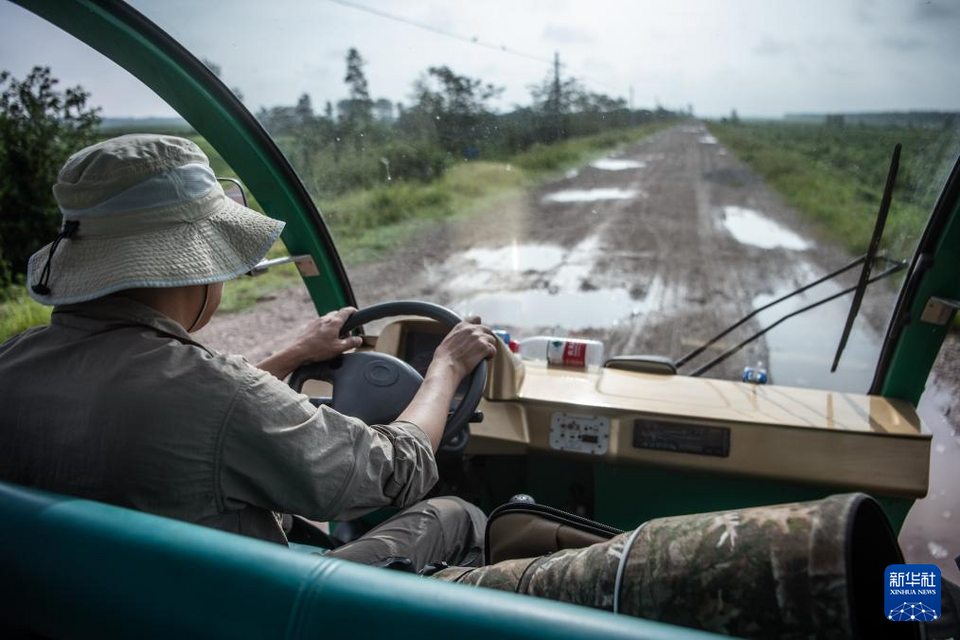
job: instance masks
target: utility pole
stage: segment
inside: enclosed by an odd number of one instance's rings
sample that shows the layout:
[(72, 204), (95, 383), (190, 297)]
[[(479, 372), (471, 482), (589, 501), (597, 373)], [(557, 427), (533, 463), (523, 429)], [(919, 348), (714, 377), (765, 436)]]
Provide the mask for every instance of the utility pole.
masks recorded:
[(554, 79), (550, 98), (552, 115), (553, 115), (555, 131), (555, 141), (559, 141), (562, 137), (562, 120), (561, 116), (562, 106), (562, 86), (560, 76), (560, 65), (559, 52), (555, 52), (554, 63)]
[(554, 67), (554, 80), (552, 93), (552, 97), (555, 103), (554, 108), (556, 112), (560, 111), (561, 86), (560, 77), (560, 69), (559, 52), (555, 52)]

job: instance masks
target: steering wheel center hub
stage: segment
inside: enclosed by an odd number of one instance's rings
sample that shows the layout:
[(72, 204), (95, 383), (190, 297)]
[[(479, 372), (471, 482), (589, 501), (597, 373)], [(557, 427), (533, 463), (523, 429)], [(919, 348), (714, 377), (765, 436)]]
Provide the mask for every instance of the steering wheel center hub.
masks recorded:
[(370, 384), (381, 387), (386, 387), (395, 384), (399, 378), (399, 373), (396, 368), (391, 363), (379, 361), (368, 363), (363, 372), (364, 377)]

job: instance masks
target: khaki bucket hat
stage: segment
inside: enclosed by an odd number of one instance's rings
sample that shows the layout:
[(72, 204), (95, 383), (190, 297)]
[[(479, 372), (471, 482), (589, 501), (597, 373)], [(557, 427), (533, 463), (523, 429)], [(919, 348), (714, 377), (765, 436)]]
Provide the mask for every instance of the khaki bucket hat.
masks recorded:
[(280, 234), (284, 224), (238, 204), (225, 195), (202, 150), (190, 140), (172, 136), (136, 134), (114, 138), (86, 148), (68, 158), (52, 190), (63, 216), (63, 227), (57, 239), (32, 255), (28, 265), (28, 291), (35, 300), (48, 305), (68, 304), (94, 299), (120, 290), (143, 287), (156, 288), (203, 284), (228, 280), (247, 272), (263, 258)]

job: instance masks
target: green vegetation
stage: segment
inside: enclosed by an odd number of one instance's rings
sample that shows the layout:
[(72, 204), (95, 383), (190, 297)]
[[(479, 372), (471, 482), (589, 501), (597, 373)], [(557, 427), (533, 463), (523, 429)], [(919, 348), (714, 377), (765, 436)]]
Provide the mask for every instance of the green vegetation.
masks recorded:
[(63, 163), (72, 152), (94, 142), (99, 121), (98, 110), (86, 107), (87, 94), (79, 87), (56, 90), (57, 81), (46, 67), (35, 67), (21, 82), (5, 71), (0, 72), (0, 340), (33, 326), (49, 322), (51, 309), (30, 300), (23, 285), (28, 257), (40, 246), (54, 238), (60, 226), (60, 215), (51, 192), (51, 187)]
[(710, 123), (709, 128), (716, 137), (779, 192), (786, 202), (818, 223), (823, 236), (839, 242), (854, 254), (863, 253), (867, 248), (879, 206), (893, 149), (897, 141), (903, 144), (899, 172), (882, 246), (892, 258), (909, 259), (952, 166), (955, 150), (960, 144), (960, 129), (939, 127), (841, 126), (834, 124), (742, 123)]
[(52, 308), (38, 303), (29, 298), (23, 286), (9, 286), (3, 294), (8, 297), (0, 302), (0, 342), (31, 327), (48, 323), (50, 319)]

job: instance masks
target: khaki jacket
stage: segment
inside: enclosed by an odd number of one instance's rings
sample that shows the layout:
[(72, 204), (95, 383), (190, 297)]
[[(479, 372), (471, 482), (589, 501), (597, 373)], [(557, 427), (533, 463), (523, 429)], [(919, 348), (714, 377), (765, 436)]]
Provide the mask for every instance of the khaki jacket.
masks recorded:
[(370, 426), (325, 407), (318, 409), (280, 381), (237, 356), (219, 355), (193, 340), (180, 325), (147, 306), (117, 295), (85, 303), (56, 307), (49, 326), (32, 329), (0, 345), (0, 480), (110, 503), (285, 544), (277, 513), (293, 513), (317, 520), (348, 519), (385, 505), (406, 506), (418, 501), (437, 481), (437, 469), (428, 437), (415, 425), (404, 422)]

